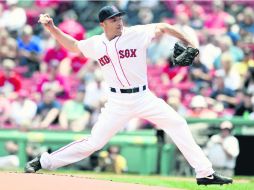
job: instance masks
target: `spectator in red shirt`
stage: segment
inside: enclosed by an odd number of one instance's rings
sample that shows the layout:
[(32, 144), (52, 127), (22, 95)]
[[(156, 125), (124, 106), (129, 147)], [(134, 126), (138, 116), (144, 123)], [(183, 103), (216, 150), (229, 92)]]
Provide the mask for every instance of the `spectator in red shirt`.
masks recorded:
[(35, 0), (35, 5), (41, 9), (43, 9), (51, 7), (53, 8), (57, 7), (60, 2), (60, 0), (53, 0), (55, 1), (49, 0)]
[(188, 72), (187, 67), (172, 67), (168, 64), (165, 64), (165, 67), (163, 69), (163, 74), (161, 76), (164, 84), (167, 85), (169, 84), (176, 85), (180, 83), (186, 82), (187, 78), (187, 76)]
[(214, 1), (213, 6), (213, 10), (209, 15), (208, 13), (204, 24), (204, 25), (207, 30), (210, 34), (222, 34), (226, 32), (226, 28), (227, 24), (231, 19), (232, 21), (232, 16), (226, 12), (224, 10), (224, 2), (222, 1)]
[(88, 62), (88, 59), (82, 55), (78, 55), (71, 57), (71, 66), (72, 72), (76, 73), (80, 71), (79, 70)]
[(176, 5), (174, 11), (176, 12), (174, 13), (177, 17), (178, 14), (184, 13), (183, 12), (188, 15), (189, 19), (192, 15), (192, 11), (191, 9), (193, 5), (194, 7), (195, 2), (191, 1), (187, 0), (189, 1), (183, 1), (183, 2)]
[(61, 30), (65, 33), (69, 34), (70, 35), (74, 38), (78, 40), (80, 40), (84, 39), (84, 38), (86, 31), (84, 27), (78, 22), (77, 21), (77, 16), (75, 12), (73, 11), (68, 11), (64, 16), (64, 20), (59, 26), (60, 30)]
[(68, 56), (68, 52), (56, 41), (55, 42), (55, 46), (53, 47), (48, 48), (45, 52), (46, 52), (43, 59), (43, 63), (41, 64), (41, 68), (40, 68), (42, 72), (47, 72), (50, 62), (55, 61), (61, 62), (64, 59)]
[(49, 62), (53, 60), (61, 61), (65, 58), (67, 57), (68, 53), (58, 42), (55, 42), (55, 46), (52, 48), (47, 49), (44, 57), (44, 61), (47, 63), (51, 63)]
[(41, 78), (38, 84), (37, 89), (38, 92), (44, 92), (47, 90), (51, 90), (55, 92), (55, 93), (58, 98), (62, 98), (64, 99), (69, 98), (70, 90), (70, 86), (67, 82), (65, 77), (59, 74), (58, 69), (59, 62), (55, 60), (50, 63), (50, 65), (48, 71), (45, 75), (41, 76)]
[(15, 63), (13, 60), (9, 59), (5, 59), (4, 61), (3, 59), (3, 69), (1, 69), (0, 74), (0, 91), (1, 91), (6, 94), (7, 94), (18, 91), (21, 89), (21, 80), (20, 76), (13, 71), (14, 66), (15, 68)]

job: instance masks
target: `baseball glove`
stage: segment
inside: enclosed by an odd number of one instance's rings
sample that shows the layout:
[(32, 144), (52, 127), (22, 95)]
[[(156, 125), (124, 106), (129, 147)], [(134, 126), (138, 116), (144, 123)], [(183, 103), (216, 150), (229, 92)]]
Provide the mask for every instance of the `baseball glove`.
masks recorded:
[(199, 50), (195, 48), (189, 47), (184, 46), (184, 45), (179, 42), (177, 42), (176, 44), (175, 42), (173, 54), (170, 59), (170, 65), (173, 66), (188, 66), (192, 65), (193, 62), (195, 58), (199, 53)]

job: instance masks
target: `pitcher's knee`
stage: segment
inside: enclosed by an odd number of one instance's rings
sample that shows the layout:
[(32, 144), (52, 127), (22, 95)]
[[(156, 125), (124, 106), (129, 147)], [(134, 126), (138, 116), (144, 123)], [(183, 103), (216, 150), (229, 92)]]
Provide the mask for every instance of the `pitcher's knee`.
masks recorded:
[(97, 151), (103, 148), (105, 144), (106, 143), (97, 142), (92, 144), (88, 142), (88, 144), (91, 146), (87, 147), (86, 145), (86, 151), (93, 152)]
[(174, 118), (173, 122), (172, 120), (174, 126), (186, 126), (187, 127), (188, 126), (187, 122), (185, 118), (181, 116), (176, 117), (178, 118)]
[(106, 143), (98, 143), (94, 146), (94, 150), (97, 151), (103, 148), (105, 144)]
[(157, 123), (157, 126), (162, 129), (173, 128), (187, 128), (188, 126), (187, 122), (183, 117), (179, 116), (180, 117), (169, 118), (171, 119), (161, 120), (161, 121)]

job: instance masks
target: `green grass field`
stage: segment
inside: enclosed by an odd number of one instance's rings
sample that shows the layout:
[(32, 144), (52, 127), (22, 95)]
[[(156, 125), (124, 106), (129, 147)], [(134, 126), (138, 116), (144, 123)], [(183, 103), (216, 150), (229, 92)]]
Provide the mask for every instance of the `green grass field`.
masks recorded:
[(98, 179), (109, 180), (117, 182), (121, 182), (132, 183), (148, 185), (157, 186), (176, 188), (190, 190), (254, 190), (254, 177), (235, 177), (234, 180), (234, 184), (230, 185), (216, 186), (218, 185), (206, 186), (198, 186), (196, 183), (195, 178), (174, 177), (164, 176), (145, 176), (125, 174), (126, 175), (119, 175), (107, 173), (82, 172), (72, 171), (56, 171), (52, 172), (49, 173), (51, 173), (62, 174), (82, 176), (90, 178)]

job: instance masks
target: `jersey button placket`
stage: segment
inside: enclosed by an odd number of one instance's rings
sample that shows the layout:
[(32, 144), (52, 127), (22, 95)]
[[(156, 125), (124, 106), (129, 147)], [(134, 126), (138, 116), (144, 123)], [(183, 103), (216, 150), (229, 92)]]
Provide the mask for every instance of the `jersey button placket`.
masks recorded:
[(106, 54), (109, 58), (113, 68), (116, 76), (122, 87), (124, 87), (124, 85), (120, 79), (118, 75), (117, 69), (115, 67), (115, 65), (114, 65), (112, 60), (110, 56), (108, 51), (108, 47), (106, 43), (104, 41), (103, 43), (104, 45), (106, 50)]

